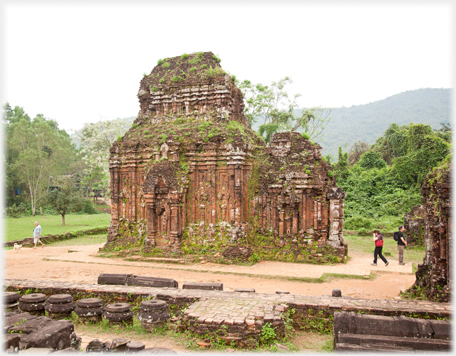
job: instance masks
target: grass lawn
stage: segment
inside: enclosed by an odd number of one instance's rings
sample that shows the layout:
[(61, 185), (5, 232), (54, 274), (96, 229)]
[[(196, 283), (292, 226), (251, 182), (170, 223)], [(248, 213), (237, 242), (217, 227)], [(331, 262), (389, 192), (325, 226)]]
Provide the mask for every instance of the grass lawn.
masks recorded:
[(108, 227), (110, 223), (110, 214), (78, 215), (69, 214), (65, 216), (65, 221), (66, 225), (62, 227), (62, 219), (60, 215), (41, 215), (16, 218), (4, 218), (4, 230), (6, 234), (5, 241), (20, 240), (26, 238), (33, 237), (34, 221), (38, 221), (42, 228), (42, 235), (44, 236), (52, 234), (56, 234), (90, 229), (98, 227)]
[[(369, 253), (373, 254), (375, 247), (372, 236), (344, 235), (345, 242), (348, 244), (349, 257), (351, 252), (364, 253)], [(425, 247), (406, 247), (404, 253), (404, 261), (419, 264), (423, 263), (423, 259), (425, 254)], [(389, 257), (397, 258), (398, 254), (397, 249), (397, 242), (391, 237), (384, 237), (383, 253), (387, 252), (391, 253)]]

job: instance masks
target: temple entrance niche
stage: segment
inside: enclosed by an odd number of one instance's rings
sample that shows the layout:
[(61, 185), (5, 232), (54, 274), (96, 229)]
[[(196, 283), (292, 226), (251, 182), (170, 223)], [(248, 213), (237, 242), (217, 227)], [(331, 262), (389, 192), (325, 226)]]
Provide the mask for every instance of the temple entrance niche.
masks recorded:
[(144, 245), (146, 247), (157, 247), (165, 251), (172, 251), (179, 252), (184, 226), (183, 215), (183, 204), (184, 194), (180, 193), (176, 188), (177, 183), (176, 179), (172, 176), (160, 174), (152, 170), (147, 176), (142, 188), (144, 192), (146, 206), (147, 224), (147, 235)]

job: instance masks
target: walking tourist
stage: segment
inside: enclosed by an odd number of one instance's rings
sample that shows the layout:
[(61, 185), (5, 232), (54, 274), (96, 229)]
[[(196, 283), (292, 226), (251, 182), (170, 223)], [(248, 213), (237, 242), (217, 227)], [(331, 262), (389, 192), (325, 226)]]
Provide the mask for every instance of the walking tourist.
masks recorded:
[(372, 264), (370, 265), (377, 266), (377, 256), (379, 256), (385, 264), (387, 267), (389, 263), (386, 259), (382, 254), (383, 244), (383, 237), (380, 233), (379, 230), (374, 230), (373, 237), (373, 241), (375, 242), (374, 259)]
[(407, 242), (406, 242), (404, 233), (405, 229), (403, 225), (399, 226), (399, 232), (395, 233), (397, 234), (397, 242), (399, 258), (399, 265), (405, 265), (405, 263), (403, 261), (404, 250), (407, 245)]
[(35, 227), (33, 231), (34, 245), (34, 249), (36, 249), (37, 242), (39, 242), (42, 246), (43, 249), (45, 245), (42, 243), (40, 239), (41, 235), (41, 226), (37, 223), (39, 222), (35, 221)]

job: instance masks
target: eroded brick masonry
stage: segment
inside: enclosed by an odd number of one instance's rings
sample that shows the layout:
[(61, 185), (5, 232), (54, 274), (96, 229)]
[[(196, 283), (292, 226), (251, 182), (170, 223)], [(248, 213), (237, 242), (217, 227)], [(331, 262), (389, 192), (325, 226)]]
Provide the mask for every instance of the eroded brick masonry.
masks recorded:
[(342, 260), (348, 251), (343, 238), (344, 193), (336, 185), (331, 166), (322, 159), (320, 146), (311, 142), (295, 132), (278, 133), (273, 138), (269, 148), (248, 125), (243, 112), (244, 106), (242, 94), (231, 77), (222, 70), (219, 59), (209, 51), (165, 59), (141, 80), (139, 92), (140, 111), (130, 130), (112, 146), (110, 160), (112, 207), (107, 249), (120, 245), (139, 245), (146, 251), (160, 251), (164, 253), (180, 253), (191, 250), (192, 246), (216, 246), (230, 258), (244, 258), (256, 251), (267, 251), (276, 259), (324, 261), (327, 254)]
[(406, 227), (410, 228), (408, 239), (421, 239), (426, 247), (426, 251), (423, 263), (419, 265), (416, 274), (416, 281), (409, 291), (413, 293), (424, 293), (429, 300), (447, 302), (451, 300), (452, 277), (451, 273), (452, 253), (451, 180), (451, 167), (447, 161), (438, 168), (430, 173), (422, 187), (422, 205), (413, 208), (411, 213), (405, 216)]

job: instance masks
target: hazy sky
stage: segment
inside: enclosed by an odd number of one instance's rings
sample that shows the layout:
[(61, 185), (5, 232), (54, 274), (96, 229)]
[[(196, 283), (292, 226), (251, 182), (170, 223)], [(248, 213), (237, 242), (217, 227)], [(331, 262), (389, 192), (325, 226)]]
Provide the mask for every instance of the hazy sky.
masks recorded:
[(302, 94), (300, 106), (348, 107), (376, 101), (404, 91), (422, 88), (452, 88), (451, 57), (454, 8), (449, 1), (403, 2), (343, 2), (235, 2), (213, 5), (209, 2), (133, 2), (85, 2), (25, 1), (3, 1), (1, 24), (2, 44), (1, 71), (2, 105), (7, 101), (13, 106), (22, 106), (31, 117), (39, 113), (56, 120), (66, 130), (81, 128), (83, 123), (137, 115), (139, 104), (136, 96), (143, 73), (149, 73), (160, 58), (202, 51), (212, 51), (222, 59), (222, 68), (242, 79), (265, 84), (289, 75), (294, 82), (289, 92)]

